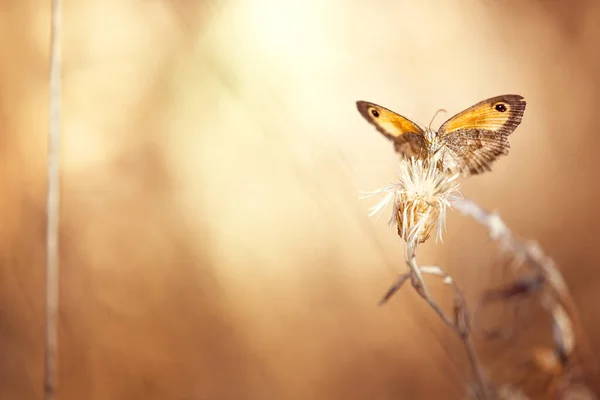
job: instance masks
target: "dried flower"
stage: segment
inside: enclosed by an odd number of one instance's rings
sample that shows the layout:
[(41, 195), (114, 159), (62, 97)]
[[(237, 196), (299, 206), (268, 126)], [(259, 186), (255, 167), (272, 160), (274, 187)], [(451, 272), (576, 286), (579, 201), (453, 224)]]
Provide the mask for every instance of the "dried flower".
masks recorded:
[(386, 187), (365, 194), (363, 198), (382, 193), (387, 193), (384, 198), (370, 209), (370, 216), (380, 213), (392, 202), (393, 206), (393, 213), (390, 223), (396, 225), (400, 236), (408, 243), (413, 245), (424, 242), (429, 238), (433, 228), (437, 226), (436, 240), (441, 240), (445, 225), (446, 210), (453, 198), (460, 198), (458, 178), (459, 174), (452, 175), (448, 170), (441, 170), (438, 166), (440, 157), (437, 153), (425, 159), (417, 159), (413, 158), (405, 159), (400, 162), (398, 181)]

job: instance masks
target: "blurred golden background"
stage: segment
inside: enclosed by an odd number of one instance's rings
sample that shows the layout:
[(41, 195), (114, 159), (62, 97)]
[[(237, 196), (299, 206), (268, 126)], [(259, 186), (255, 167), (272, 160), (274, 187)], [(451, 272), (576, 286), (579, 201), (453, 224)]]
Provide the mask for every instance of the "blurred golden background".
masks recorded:
[[(447, 108), (449, 116), (485, 98), (506, 93), (521, 93), (529, 103), (523, 122), (511, 138), (512, 152), (496, 164), (492, 172), (463, 181), (462, 194), (499, 213), (517, 234), (537, 240), (557, 262), (573, 292), (585, 328), (595, 350), (600, 351), (598, 308), (600, 212), (596, 208), (600, 194), (595, 152), (600, 142), (596, 128), (600, 96), (599, 1), (381, 1), (255, 0), (187, 2), (180, 0), (92, 0), (63, 2), (63, 67), (60, 341), (59, 400), (156, 399), (461, 399), (468, 380), (468, 368), (462, 346), (411, 289), (402, 290), (385, 308), (376, 303), (403, 268), (403, 245), (391, 227), (367, 216), (372, 200), (358, 200), (358, 191), (380, 188), (394, 179), (398, 160), (389, 142), (364, 121), (355, 108), (356, 99), (376, 102), (426, 125), (438, 108)], [(42, 399), (43, 364), (46, 155), (48, 115), (49, 2), (5, 0), (0, 3), (2, 63), (0, 69), (0, 219), (0, 399)], [(419, 253), (422, 264), (438, 263), (454, 276), (471, 301), (496, 281), (501, 267), (484, 229), (451, 211), (443, 244), (427, 243)]]

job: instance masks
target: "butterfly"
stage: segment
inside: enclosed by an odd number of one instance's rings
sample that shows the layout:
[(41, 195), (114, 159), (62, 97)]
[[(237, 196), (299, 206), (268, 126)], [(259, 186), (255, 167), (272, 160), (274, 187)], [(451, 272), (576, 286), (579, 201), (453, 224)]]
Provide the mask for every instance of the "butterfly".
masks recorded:
[(526, 106), (523, 96), (511, 94), (494, 97), (484, 100), (457, 114), (443, 123), (437, 132), (420, 126), (414, 122), (390, 110), (376, 104), (364, 101), (356, 101), (359, 113), (380, 132), (394, 143), (395, 150), (404, 158), (413, 157), (420, 159), (426, 159), (441, 150), (441, 168), (466, 176), (479, 174), (491, 170), (491, 166), (501, 155), (507, 155), (510, 147), (508, 136), (520, 125)]

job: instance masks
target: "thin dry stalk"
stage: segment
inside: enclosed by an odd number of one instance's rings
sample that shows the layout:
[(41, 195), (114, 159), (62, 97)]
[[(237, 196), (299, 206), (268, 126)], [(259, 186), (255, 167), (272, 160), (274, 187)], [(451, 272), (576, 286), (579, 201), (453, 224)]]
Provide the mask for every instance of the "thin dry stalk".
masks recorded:
[[(483, 400), (491, 399), (488, 381), (472, 341), (469, 311), (463, 295), (453, 278), (438, 266), (419, 266), (416, 261), (416, 245), (409, 243), (407, 247), (407, 264), (410, 272), (400, 275), (396, 283), (386, 292), (379, 305), (385, 304), (403, 285), (406, 281), (410, 279), (413, 287), (417, 292), (446, 324), (451, 328), (460, 339), (466, 351), (472, 371), (474, 384), (471, 388), (476, 399)], [(441, 278), (444, 284), (450, 287), (453, 293), (453, 316), (448, 315), (428, 292), (423, 279), (423, 275), (431, 275)]]
[(56, 398), (58, 367), (57, 362), (59, 295), (58, 237), (59, 233), (59, 154), (60, 142), (61, 60), (60, 35), (61, 21), (61, 9), (60, 0), (51, 0), (50, 62), (49, 83), (50, 90), (49, 113), (48, 162), (47, 197), (46, 272), (46, 311), (44, 398), (50, 400)]

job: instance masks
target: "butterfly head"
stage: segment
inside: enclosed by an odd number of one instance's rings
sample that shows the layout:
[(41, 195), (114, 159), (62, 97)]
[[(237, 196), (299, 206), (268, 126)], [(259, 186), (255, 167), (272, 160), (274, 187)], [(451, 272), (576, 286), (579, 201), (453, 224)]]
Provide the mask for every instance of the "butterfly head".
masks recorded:
[(441, 113), (448, 112), (444, 109), (438, 109), (433, 116), (428, 125), (427, 128), (423, 128), (425, 139), (427, 143), (431, 153), (435, 153), (438, 149), (440, 145), (439, 141), (437, 139), (438, 135), (437, 131), (431, 128), (432, 124), (437, 116)]
[(436, 147), (437, 143), (437, 132), (429, 127), (425, 128), (423, 128), (423, 135), (427, 144), (430, 149), (434, 149)]

